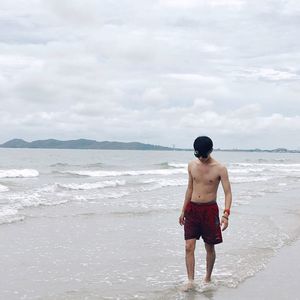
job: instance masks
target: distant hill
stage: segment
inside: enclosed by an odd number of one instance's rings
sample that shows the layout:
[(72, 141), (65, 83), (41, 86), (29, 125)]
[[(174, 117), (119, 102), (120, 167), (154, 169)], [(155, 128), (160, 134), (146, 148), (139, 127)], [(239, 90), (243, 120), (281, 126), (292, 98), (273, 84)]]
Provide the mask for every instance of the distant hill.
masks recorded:
[[(147, 144), (136, 142), (129, 142), (103, 141), (100, 142), (95, 140), (83, 139), (71, 140), (63, 141), (54, 139), (40, 140), (29, 142), (22, 139), (13, 139), (0, 145), (0, 147), (5, 148), (35, 148), (58, 149), (99, 149), (122, 150), (147, 150), (170, 151), (193, 151), (193, 149), (187, 149), (166, 147), (157, 145)], [(285, 148), (280, 148), (269, 150), (268, 149), (264, 150), (258, 148), (252, 149), (220, 149), (218, 148), (213, 151), (244, 152), (262, 152), (285, 153), (300, 153), (300, 150), (289, 150)]]
[(114, 142), (107, 141), (103, 141), (99, 142), (95, 140), (83, 139), (71, 140), (63, 141), (54, 139), (40, 140), (29, 142), (22, 139), (13, 139), (0, 145), (0, 147), (5, 148), (37, 148), (60, 149), (106, 149), (129, 150), (164, 150), (168, 151), (173, 150), (184, 150), (182, 149), (166, 147), (157, 145), (145, 144), (137, 142), (130, 142), (126, 143), (113, 141)]

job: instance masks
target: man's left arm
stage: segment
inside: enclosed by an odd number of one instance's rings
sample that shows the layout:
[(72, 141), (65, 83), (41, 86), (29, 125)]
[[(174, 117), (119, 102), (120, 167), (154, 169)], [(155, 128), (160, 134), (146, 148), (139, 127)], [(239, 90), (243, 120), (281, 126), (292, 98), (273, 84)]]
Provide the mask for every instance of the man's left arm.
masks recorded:
[(222, 227), (222, 231), (223, 231), (228, 227), (228, 223), (230, 212), (231, 205), (232, 201), (232, 195), (230, 182), (229, 180), (227, 168), (223, 166), (220, 171), (220, 173), (221, 181), (225, 196), (225, 207), (221, 222)]

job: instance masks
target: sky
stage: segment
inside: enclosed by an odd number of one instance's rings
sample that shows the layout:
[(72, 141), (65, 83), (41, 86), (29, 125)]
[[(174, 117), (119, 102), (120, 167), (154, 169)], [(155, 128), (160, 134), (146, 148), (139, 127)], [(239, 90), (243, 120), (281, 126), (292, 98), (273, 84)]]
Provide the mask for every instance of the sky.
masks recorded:
[(213, 140), (216, 148), (253, 148), (272, 149), (280, 147), (291, 149), (300, 149), (300, 1), (291, 0), (117, 0), (0, 0), (0, 127), (0, 144), (15, 137), (30, 140), (53, 138), (64, 140), (82, 138), (125, 142), (136, 141), (158, 145), (191, 148), (195, 138), (200, 135), (209, 135)]

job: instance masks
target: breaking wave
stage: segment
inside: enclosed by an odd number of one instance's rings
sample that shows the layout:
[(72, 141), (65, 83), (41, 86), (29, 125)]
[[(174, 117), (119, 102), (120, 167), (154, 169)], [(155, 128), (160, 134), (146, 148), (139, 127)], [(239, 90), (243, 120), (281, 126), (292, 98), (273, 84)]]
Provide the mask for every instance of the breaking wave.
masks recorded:
[(9, 191), (9, 188), (7, 186), (0, 184), (0, 192), (4, 192)]
[(187, 171), (184, 169), (155, 169), (153, 170), (139, 170), (117, 171), (103, 171), (99, 170), (95, 171), (80, 170), (76, 170), (72, 171), (73, 170), (58, 172), (60, 173), (84, 176), (95, 177), (109, 177), (126, 176), (130, 176), (151, 175), (166, 175), (181, 174), (185, 174)]
[(8, 169), (6, 170), (0, 170), (0, 178), (24, 178), (37, 177), (39, 176), (39, 172), (37, 170), (33, 169)]
[(68, 190), (86, 190), (99, 189), (107, 187), (111, 187), (122, 186), (126, 184), (125, 180), (117, 180), (113, 181), (107, 181), (90, 183), (74, 184), (76, 183), (66, 184), (57, 184), (57, 186)]

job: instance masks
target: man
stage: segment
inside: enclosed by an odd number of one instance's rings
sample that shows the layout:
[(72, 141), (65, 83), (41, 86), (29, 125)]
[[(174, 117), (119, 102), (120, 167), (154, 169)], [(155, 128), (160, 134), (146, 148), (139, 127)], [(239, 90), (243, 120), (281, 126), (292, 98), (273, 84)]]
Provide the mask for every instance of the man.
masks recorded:
[[(208, 136), (199, 136), (194, 142), (194, 155), (198, 158), (188, 163), (188, 185), (182, 210), (179, 220), (179, 224), (184, 226), (184, 230), (186, 245), (186, 264), (188, 279), (188, 283), (185, 289), (188, 290), (194, 288), (194, 276), (195, 260), (194, 253), (196, 242), (201, 236), (205, 243), (206, 255), (206, 275), (204, 279), (204, 283), (210, 283), (212, 272), (216, 256), (214, 245), (222, 242), (222, 237), (221, 228), (223, 232), (227, 228), (232, 200), (231, 186), (229, 181), (227, 169), (217, 161), (210, 156), (213, 149), (213, 142)], [(218, 206), (216, 202), (218, 187), (221, 180), (225, 196), (225, 207), (220, 225)]]

